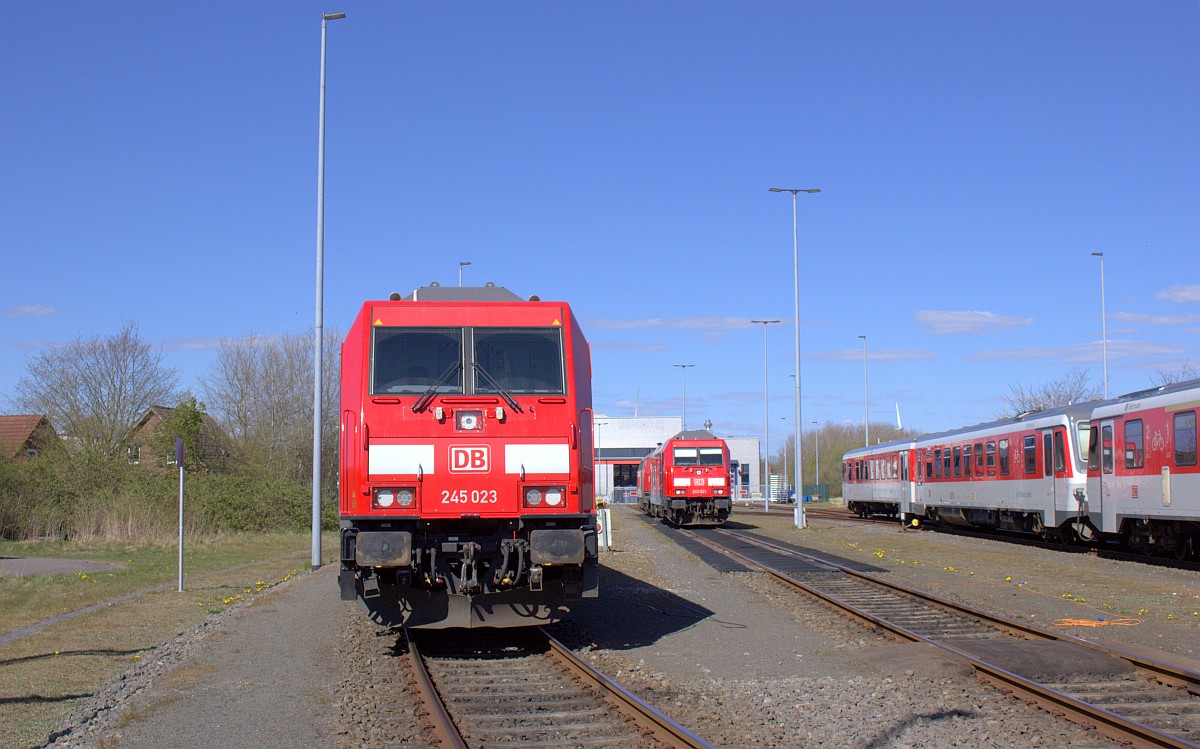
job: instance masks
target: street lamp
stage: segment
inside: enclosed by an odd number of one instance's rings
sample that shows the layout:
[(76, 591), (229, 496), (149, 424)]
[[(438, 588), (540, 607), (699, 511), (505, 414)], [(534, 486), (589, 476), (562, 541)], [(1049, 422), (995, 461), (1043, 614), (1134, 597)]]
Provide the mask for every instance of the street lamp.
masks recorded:
[(795, 358), (795, 422), (797, 426), (797, 436), (795, 450), (796, 480), (798, 501), (795, 517), (795, 525), (799, 528), (804, 528), (806, 524), (803, 506), (803, 472), (801, 462), (802, 441), (801, 376), (800, 343), (799, 288), (798, 254), (797, 201), (797, 194), (801, 192), (812, 194), (819, 193), (819, 188), (800, 189), (796, 188), (781, 188), (773, 187), (768, 190), (775, 193), (791, 193), (793, 200), (793, 248), (794, 270)]
[(692, 364), (673, 364), (672, 366), (681, 368), (683, 377), (682, 380), (682, 425), (684, 430), (687, 430), (686, 415), (686, 368), (696, 366)]
[(867, 368), (868, 357), (867, 354), (867, 335), (856, 336), (863, 340), (864, 387), (864, 446), (869, 448), (869, 406), (868, 391)]
[(777, 323), (781, 320), (751, 320), (751, 324), (763, 324), (764, 408), (764, 441), (763, 445), (764, 461), (764, 477), (765, 496), (770, 500), (769, 445), (768, 408), (768, 370), (767, 347), (767, 325)]
[(459, 287), (462, 287), (462, 270), (464, 266), (468, 266), (472, 264), (470, 261), (459, 261), (458, 266), (459, 264)]
[[(819, 459), (819, 441), (820, 433), (815, 431), (816, 437), (815, 468), (815, 482), (819, 488), (820, 483), (819, 466), (820, 468)], [(814, 425), (818, 425), (818, 421), (811, 421), (810, 423)]]
[(320, 67), (317, 208), (316, 280), (314, 355), (314, 398), (312, 519), (311, 564), (313, 571), (321, 567), (321, 479), (322, 423), (323, 293), (324, 217), (324, 163), (326, 67), (326, 29), (328, 21), (345, 18), (345, 12), (322, 13)]
[(1101, 299), (1102, 319), (1103, 372), (1104, 382), (1104, 398), (1108, 399), (1109, 395), (1108, 386), (1108, 367), (1105, 302), (1104, 261), (1104, 252), (1092, 252), (1091, 255), (1100, 258)]

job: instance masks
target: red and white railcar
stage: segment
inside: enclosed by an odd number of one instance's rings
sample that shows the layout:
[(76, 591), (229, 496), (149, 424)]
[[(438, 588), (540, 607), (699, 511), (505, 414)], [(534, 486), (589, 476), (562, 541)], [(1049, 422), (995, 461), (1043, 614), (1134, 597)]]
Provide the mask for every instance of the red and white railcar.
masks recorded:
[(1092, 518), (1106, 536), (1112, 536), (1134, 549), (1183, 558), (1195, 557), (1200, 549), (1200, 466), (1197, 459), (1197, 412), (1200, 408), (1200, 380), (1195, 380), (1122, 396), (1097, 407), (1092, 414), (1087, 484), (1087, 505)]
[(730, 453), (725, 441), (704, 430), (684, 430), (668, 440), (640, 462), (638, 469), (638, 500), (640, 509), (646, 514), (660, 518), (673, 525), (682, 525), (698, 521), (721, 524), (729, 517), (732, 507), (730, 492)]
[(364, 303), (342, 347), (340, 477), (341, 559), (340, 586), (343, 599), (360, 599), (377, 623), (425, 628), (536, 625), (561, 619), (575, 599), (598, 594), (598, 559), (594, 502), (590, 354), (580, 326), (566, 303), (522, 299), (502, 288), (420, 288), (407, 297)]
[(1086, 403), (1020, 415), (1013, 418), (920, 437), (915, 443), (917, 465), (915, 498), (909, 512), (951, 524), (1029, 532), (1049, 537), (1088, 537), (1085, 495), (1089, 418), (1096, 403)]
[(843, 458), (843, 495), (847, 508), (861, 516), (880, 515), (895, 517), (911, 512), (915, 494), (912, 466), (916, 465), (915, 440), (908, 438), (847, 451)]

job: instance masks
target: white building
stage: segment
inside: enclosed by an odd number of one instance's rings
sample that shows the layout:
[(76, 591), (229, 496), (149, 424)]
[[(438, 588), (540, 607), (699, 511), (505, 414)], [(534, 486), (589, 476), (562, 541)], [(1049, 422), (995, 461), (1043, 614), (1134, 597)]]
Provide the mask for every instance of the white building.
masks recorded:
[[(593, 421), (593, 441), (595, 456), (595, 493), (610, 502), (634, 502), (638, 463), (664, 442), (683, 430), (682, 417), (613, 417), (597, 414)], [(738, 464), (738, 474), (743, 492), (739, 496), (761, 495), (759, 440), (755, 438), (739, 438), (725, 437), (732, 460)]]

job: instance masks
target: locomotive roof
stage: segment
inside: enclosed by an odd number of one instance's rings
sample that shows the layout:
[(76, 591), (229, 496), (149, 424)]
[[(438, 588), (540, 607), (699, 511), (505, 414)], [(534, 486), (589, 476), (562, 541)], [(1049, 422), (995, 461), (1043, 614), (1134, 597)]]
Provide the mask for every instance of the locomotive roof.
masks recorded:
[[(417, 301), (526, 301), (521, 297), (504, 287), (498, 287), (490, 283), (481, 287), (443, 287), (435, 283), (431, 285), (415, 289), (410, 295), (401, 297), (397, 294), (392, 295), (392, 300)], [(537, 301), (537, 297), (532, 297), (529, 301)]]
[(688, 440), (713, 440), (718, 438), (707, 430), (683, 430), (673, 436), (671, 439)]

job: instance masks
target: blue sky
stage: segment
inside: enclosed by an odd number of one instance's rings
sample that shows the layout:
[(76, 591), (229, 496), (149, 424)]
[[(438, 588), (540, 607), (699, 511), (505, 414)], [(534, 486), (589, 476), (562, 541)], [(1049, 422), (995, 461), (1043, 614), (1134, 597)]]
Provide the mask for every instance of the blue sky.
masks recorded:
[(763, 331), (751, 319), (780, 319), (767, 336), (772, 443), (792, 428), (792, 196), (768, 193), (769, 186), (822, 189), (799, 199), (803, 420), (862, 423), (863, 335), (867, 336), (871, 420), (893, 422), (898, 404), (905, 426), (936, 431), (995, 417), (1010, 384), (1039, 385), (1080, 366), (1102, 379), (1099, 251), (1105, 253), (1110, 391), (1147, 388), (1157, 370), (1200, 365), (1200, 140), (1200, 4), (1193, 2), (620, 2), (36, 3), (9, 14), (0, 30), (0, 135), (5, 146), (0, 192), (4, 274), (0, 274), (0, 403), (9, 399), (30, 355), (78, 336), (109, 336), (131, 320), (192, 388), (222, 338), (311, 331), (314, 315), (317, 114), (321, 10), (349, 14), (328, 25), (325, 326), (345, 331), (362, 301), (438, 281), (455, 285), (461, 260), (466, 285), (487, 282), (573, 304), (592, 345), (596, 410), (614, 415), (679, 415), (685, 362), (689, 427), (711, 418), (718, 435), (758, 436), (763, 423)]

